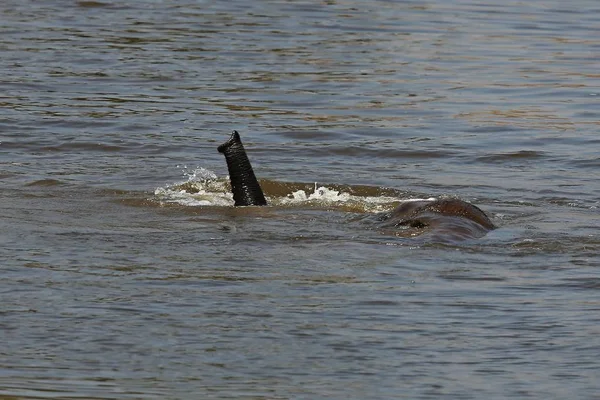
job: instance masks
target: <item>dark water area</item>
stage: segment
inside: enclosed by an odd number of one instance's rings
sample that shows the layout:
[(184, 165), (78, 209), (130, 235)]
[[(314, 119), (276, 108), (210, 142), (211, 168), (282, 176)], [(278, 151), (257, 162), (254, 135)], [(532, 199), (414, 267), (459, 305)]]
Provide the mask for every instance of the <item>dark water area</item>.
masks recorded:
[[(600, 4), (594, 1), (557, 2), (394, 1), (135, 1), (9, 0), (0, 3), (0, 206), (0, 399), (350, 399), (500, 399), (504, 398), (591, 399), (600, 394), (600, 220), (598, 214), (600, 191)], [(407, 199), (453, 196), (469, 201), (486, 211), (498, 227), (481, 239), (449, 241), (426, 235), (414, 237), (376, 227), (376, 216)], [(216, 149), (234, 129), (239, 131), (271, 205), (259, 208), (235, 208), (228, 190), (226, 162)]]

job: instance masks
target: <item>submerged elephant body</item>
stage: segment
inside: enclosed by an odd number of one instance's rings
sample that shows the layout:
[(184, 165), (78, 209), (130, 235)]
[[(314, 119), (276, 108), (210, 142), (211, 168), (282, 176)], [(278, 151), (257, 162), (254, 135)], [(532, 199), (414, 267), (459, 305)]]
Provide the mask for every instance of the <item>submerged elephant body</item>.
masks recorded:
[(462, 200), (453, 198), (444, 198), (435, 200), (413, 201), (407, 201), (391, 211), (379, 214), (376, 219), (380, 222), (378, 226), (385, 231), (391, 230), (398, 236), (415, 236), (428, 233), (449, 238), (462, 239), (477, 238), (485, 236), (489, 231), (495, 228), (494, 224), (482, 210), (475, 206)]
[[(494, 224), (482, 210), (475, 206), (462, 200), (451, 198), (411, 201), (405, 202), (392, 211), (381, 213), (375, 218), (383, 230), (391, 230), (402, 233), (398, 236), (414, 236), (428, 232), (434, 234), (447, 235), (462, 239), (481, 237), (494, 228)], [(229, 140), (218, 147), (218, 151), (224, 154), (227, 163), (235, 206), (262, 206), (267, 204), (265, 197), (251, 166), (238, 132), (234, 130)]]

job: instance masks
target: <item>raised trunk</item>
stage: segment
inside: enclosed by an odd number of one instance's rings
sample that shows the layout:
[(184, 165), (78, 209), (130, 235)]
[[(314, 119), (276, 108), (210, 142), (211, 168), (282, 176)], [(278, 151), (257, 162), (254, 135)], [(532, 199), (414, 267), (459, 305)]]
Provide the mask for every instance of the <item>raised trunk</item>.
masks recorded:
[(257, 180), (240, 138), (239, 133), (234, 130), (229, 140), (218, 147), (218, 151), (224, 155), (227, 163), (235, 206), (262, 206), (267, 204), (262, 190)]

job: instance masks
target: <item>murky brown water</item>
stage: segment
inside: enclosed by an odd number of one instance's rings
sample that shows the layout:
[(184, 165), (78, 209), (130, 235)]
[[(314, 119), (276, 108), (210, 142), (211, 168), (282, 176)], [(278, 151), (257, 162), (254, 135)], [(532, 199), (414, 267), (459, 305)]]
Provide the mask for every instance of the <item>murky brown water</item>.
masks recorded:
[[(174, 1), (7, 1), (0, 3), (0, 183), (0, 255), (2, 278), (0, 285), (0, 399), (26, 398), (408, 399), (593, 398), (599, 391), (599, 236), (600, 6), (594, 1), (501, 2), (439, 1), (424, 2), (282, 1), (232, 2)], [(371, 217), (405, 199), (445, 196), (457, 196), (481, 206), (500, 228), (481, 239), (447, 243), (430, 237), (406, 238), (378, 228)], [(239, 130), (272, 206), (236, 210), (226, 190), (226, 164), (216, 148), (235, 129)]]

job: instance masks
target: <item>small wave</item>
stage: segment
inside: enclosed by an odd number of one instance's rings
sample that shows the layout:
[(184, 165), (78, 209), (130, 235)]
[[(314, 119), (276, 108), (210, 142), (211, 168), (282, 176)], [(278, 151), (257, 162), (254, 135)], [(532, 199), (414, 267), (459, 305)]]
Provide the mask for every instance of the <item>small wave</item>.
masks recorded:
[(539, 159), (545, 157), (545, 153), (540, 151), (524, 150), (519, 151), (506, 153), (498, 153), (481, 156), (476, 159), (480, 161), (493, 163), (509, 161), (520, 160), (532, 160)]
[(45, 187), (52, 186), (56, 186), (64, 184), (62, 181), (54, 179), (41, 179), (43, 180), (38, 180), (30, 182), (25, 185), (26, 186), (30, 187), (31, 186), (41, 186)]
[(88, 151), (111, 152), (116, 152), (125, 150), (125, 147), (118, 145), (112, 145), (100, 143), (90, 142), (66, 142), (56, 145), (40, 147), (42, 151), (55, 152), (61, 152), (77, 150), (80, 151)]

